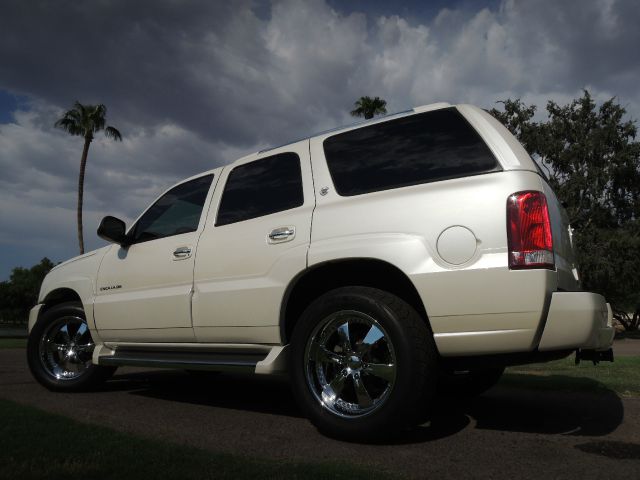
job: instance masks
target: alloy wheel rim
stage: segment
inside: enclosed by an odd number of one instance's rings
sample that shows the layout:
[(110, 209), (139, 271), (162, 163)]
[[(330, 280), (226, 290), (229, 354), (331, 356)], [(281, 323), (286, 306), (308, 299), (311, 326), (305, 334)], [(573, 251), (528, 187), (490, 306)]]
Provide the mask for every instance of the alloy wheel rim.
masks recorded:
[(41, 337), (39, 345), (39, 355), (40, 361), (47, 374), (56, 379), (62, 381), (74, 380), (86, 373), (91, 363), (93, 351), (95, 346), (92, 339), (86, 322), (83, 318), (75, 316), (65, 316), (57, 319), (48, 326)]
[(343, 310), (326, 317), (316, 326), (307, 343), (304, 356), (306, 379), (312, 393), (322, 406), (334, 414), (344, 418), (356, 418), (371, 414), (381, 408), (389, 397), (396, 380), (396, 356), (392, 343), (383, 327), (373, 318), (365, 313), (351, 310)]

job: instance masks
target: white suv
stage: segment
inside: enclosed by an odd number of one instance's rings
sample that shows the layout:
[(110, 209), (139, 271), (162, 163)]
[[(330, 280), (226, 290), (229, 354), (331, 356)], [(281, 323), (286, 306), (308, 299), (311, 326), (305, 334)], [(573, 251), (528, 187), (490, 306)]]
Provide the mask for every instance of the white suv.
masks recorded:
[(289, 373), (295, 397), (314, 424), (328, 434), (357, 439), (384, 435), (428, 418), (430, 401), (435, 392), (479, 393), (496, 382), (507, 365), (561, 358), (576, 350), (579, 359), (612, 360), (611, 311), (603, 296), (580, 291), (567, 218), (556, 196), (526, 151), (498, 121), (479, 108), (467, 105), (434, 104), (325, 133), (294, 143), (257, 153), (179, 183), (161, 195), (126, 231), (123, 221), (105, 216), (97, 233), (114, 244), (70, 260), (54, 268), (44, 280), (37, 305), (29, 316), (28, 362), (36, 379), (54, 391), (84, 389), (109, 376), (120, 365), (254, 372), (258, 374)]

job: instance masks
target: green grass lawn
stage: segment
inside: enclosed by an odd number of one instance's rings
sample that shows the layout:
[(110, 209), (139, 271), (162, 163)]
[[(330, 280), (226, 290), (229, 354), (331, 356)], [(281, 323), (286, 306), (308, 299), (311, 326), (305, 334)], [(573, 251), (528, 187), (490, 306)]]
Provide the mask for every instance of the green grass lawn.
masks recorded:
[(13, 348), (26, 348), (27, 340), (26, 338), (0, 338), (0, 349)]
[(574, 356), (565, 359), (547, 363), (520, 366), (508, 368), (500, 383), (506, 386), (536, 388), (548, 390), (567, 391), (597, 391), (604, 392), (612, 390), (622, 396), (640, 396), (640, 356), (617, 357), (613, 363), (603, 362), (595, 366), (590, 362), (582, 361), (579, 366), (574, 364)]
[(341, 464), (313, 463), (278, 461), (211, 452), (199, 449), (119, 432), (108, 428), (85, 424), (71, 419), (5, 400), (0, 400), (0, 479), (79, 479), (83, 480), (110, 479), (125, 480), (130, 479), (239, 479), (251, 478), (336, 479), (382, 479), (391, 477), (378, 471)]

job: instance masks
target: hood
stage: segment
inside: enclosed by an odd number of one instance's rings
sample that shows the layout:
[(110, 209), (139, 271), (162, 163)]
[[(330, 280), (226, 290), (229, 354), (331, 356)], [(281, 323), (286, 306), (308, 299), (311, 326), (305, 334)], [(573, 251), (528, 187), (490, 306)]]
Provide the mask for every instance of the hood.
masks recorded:
[(68, 265), (79, 260), (87, 258), (95, 255), (100, 251), (104, 249), (106, 247), (102, 247), (104, 248), (97, 249), (75, 257), (73, 257), (70, 259), (60, 263), (51, 269), (51, 273), (52, 272), (62, 267)]
[[(42, 303), (46, 296), (52, 291), (61, 288), (67, 288), (75, 291), (83, 298), (91, 293), (94, 288), (95, 279), (101, 261), (107, 251), (112, 245), (108, 245), (104, 247), (70, 259), (55, 266), (45, 277), (41, 286), (38, 299), (38, 303)], [(79, 293), (83, 292), (84, 296)]]

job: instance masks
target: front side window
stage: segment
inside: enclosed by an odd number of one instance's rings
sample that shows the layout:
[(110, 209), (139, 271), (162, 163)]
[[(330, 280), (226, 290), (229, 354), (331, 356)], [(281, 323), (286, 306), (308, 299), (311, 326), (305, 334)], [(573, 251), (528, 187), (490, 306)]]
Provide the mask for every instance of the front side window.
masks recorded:
[(301, 206), (304, 202), (300, 160), (297, 154), (288, 152), (261, 159), (235, 167), (229, 175), (222, 197), (216, 222), (216, 226), (221, 226), (267, 215)]
[(197, 230), (204, 204), (214, 175), (207, 175), (179, 185), (170, 190), (157, 200), (144, 214), (137, 223), (133, 232), (133, 242), (138, 243), (179, 234), (193, 232)]
[(479, 135), (455, 108), (448, 108), (401, 118), (356, 129), (327, 138), (324, 142), (324, 149), (328, 167), (337, 192), (344, 196), (349, 196), (483, 173), (501, 170), (492, 153)]

